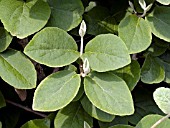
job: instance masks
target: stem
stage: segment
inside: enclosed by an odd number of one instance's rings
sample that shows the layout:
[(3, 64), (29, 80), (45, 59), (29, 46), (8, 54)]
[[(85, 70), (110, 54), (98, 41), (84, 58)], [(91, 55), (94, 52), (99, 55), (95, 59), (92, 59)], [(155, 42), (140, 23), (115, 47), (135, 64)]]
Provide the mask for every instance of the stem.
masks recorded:
[(151, 128), (156, 128), (159, 124), (165, 120), (170, 117), (170, 112), (169, 114), (165, 116), (156, 122)]
[(81, 37), (81, 41), (80, 52), (80, 56), (82, 56), (83, 52), (83, 37)]
[(33, 113), (36, 115), (40, 116), (44, 118), (48, 117), (47, 116), (47, 115), (37, 112), (27, 107), (21, 105), (12, 101), (8, 100), (6, 100), (6, 102), (12, 105), (25, 110), (26, 111)]

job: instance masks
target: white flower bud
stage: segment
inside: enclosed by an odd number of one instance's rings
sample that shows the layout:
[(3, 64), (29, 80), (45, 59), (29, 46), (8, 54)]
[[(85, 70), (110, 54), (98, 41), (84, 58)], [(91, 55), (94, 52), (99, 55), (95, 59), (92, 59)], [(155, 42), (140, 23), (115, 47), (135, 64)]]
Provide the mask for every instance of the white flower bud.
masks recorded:
[(86, 32), (86, 24), (84, 20), (83, 20), (80, 26), (79, 33), (80, 37), (84, 37), (84, 36)]

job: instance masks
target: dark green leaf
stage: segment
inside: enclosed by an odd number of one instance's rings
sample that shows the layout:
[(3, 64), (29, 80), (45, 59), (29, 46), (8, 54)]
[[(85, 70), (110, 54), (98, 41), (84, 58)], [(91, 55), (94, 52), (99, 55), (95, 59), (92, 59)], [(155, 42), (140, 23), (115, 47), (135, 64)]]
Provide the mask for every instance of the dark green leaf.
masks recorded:
[(73, 71), (65, 70), (53, 74), (45, 78), (38, 86), (34, 94), (33, 104), (33, 108), (34, 110), (43, 111), (55, 111), (60, 109), (64, 107), (70, 103), (74, 98), (78, 92), (80, 85), (80, 76), (74, 72)]
[(2, 93), (1, 92), (0, 90), (0, 108), (7, 106), (6, 105), (6, 103)]
[(50, 16), (50, 8), (47, 3), (42, 0), (28, 0), (25, 2), (22, 0), (1, 0), (0, 7), (0, 18), (6, 30), (10, 32), (12, 34), (10, 35), (16, 36), (21, 39), (26, 37), (38, 31), (45, 26)]
[(2, 53), (0, 53), (0, 74), (1, 78), (12, 86), (18, 89), (28, 89), (35, 88), (36, 86), (36, 81), (37, 77), (36, 72), (34, 66), (29, 59), (24, 56), (20, 51), (16, 51), (16, 50), (9, 49)]
[(77, 60), (79, 56), (79, 52), (77, 51), (77, 47), (76, 43), (73, 38), (69, 35), (64, 30), (57, 28), (51, 28), (49, 27), (44, 29), (35, 35), (28, 45), (25, 47), (24, 52), (30, 57), (36, 61), (42, 64), (44, 64), (51, 67), (60, 67), (68, 65)]

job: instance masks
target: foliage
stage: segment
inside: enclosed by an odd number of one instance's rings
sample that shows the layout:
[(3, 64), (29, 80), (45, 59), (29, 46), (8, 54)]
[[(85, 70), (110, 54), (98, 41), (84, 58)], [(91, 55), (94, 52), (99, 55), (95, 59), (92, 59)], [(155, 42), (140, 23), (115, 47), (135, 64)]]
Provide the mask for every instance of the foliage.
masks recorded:
[(170, 127), (170, 122), (168, 118), (170, 115), (170, 91), (169, 87), (170, 79), (170, 49), (169, 45), (170, 39), (170, 0), (133, 0), (129, 1), (123, 0), (107, 0), (105, 1), (99, 0), (18, 0), (0, 0), (0, 80), (1, 84), (0, 89), (0, 128), (84, 128), (156, 128), (154, 127), (166, 128)]

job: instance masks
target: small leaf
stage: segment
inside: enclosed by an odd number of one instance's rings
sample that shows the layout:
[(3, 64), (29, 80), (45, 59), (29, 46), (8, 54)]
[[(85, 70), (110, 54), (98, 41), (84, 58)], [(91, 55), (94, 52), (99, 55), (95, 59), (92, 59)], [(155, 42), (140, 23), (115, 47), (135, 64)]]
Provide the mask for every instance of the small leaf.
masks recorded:
[(103, 34), (97, 36), (93, 39), (86, 45), (85, 52), (82, 57), (83, 57), (83, 59), (87, 58), (89, 62), (91, 68), (96, 71), (101, 72), (109, 71), (110, 70), (114, 70), (125, 66), (129, 64), (131, 60), (126, 47), (124, 43), (120, 38), (115, 35), (111, 34)]
[(170, 89), (168, 88), (161, 87), (157, 89), (156, 90), (153, 94), (154, 99), (159, 108), (166, 114), (169, 114), (170, 112), (170, 106), (169, 108), (170, 104)]
[(170, 9), (169, 7), (157, 6), (156, 6), (153, 11), (153, 12), (149, 14), (146, 18), (146, 20), (151, 28), (153, 34), (159, 38), (164, 40), (168, 42), (170, 42), (170, 33), (167, 32), (170, 31), (170, 22), (169, 17), (170, 13)]
[(85, 111), (91, 116), (97, 119), (98, 120), (105, 122), (110, 122), (116, 117), (113, 115), (111, 115), (102, 111), (96, 107), (91, 103), (87, 97), (88, 96), (84, 96), (81, 100), (81, 103)]
[(81, 106), (81, 104), (77, 102), (74, 102), (70, 104), (64, 108), (60, 110), (57, 114), (55, 118), (54, 123), (55, 128), (83, 128), (84, 126), (84, 122), (86, 121), (91, 127), (92, 125), (92, 118), (85, 112)]
[(124, 80), (128, 86), (131, 91), (132, 91), (137, 84), (140, 78), (140, 66), (138, 62), (134, 60), (131, 62), (132, 63), (120, 69), (113, 71), (114, 75), (115, 74)]
[(113, 126), (108, 128), (135, 128), (133, 126), (127, 125), (117, 125)]
[(58, 28), (50, 28), (50, 27), (44, 29), (35, 35), (33, 38), (25, 48), (24, 51), (25, 54), (29, 56), (29, 57), (42, 64), (52, 67), (60, 67), (68, 65), (77, 60), (79, 56), (79, 52), (77, 50), (77, 45), (73, 38), (63, 30)]
[(0, 9), (0, 18), (6, 30), (10, 32), (11, 34), (12, 35), (22, 39), (38, 31), (45, 26), (50, 16), (50, 9), (47, 3), (42, 0), (27, 0), (26, 2), (19, 0), (1, 0)]
[(134, 109), (132, 97), (130, 92), (126, 84), (122, 79), (115, 75), (108, 73), (101, 73), (93, 72), (87, 77), (85, 77), (84, 84), (84, 86), (85, 92), (88, 98), (93, 105), (105, 112), (114, 115), (118, 115), (122, 116), (126, 115), (130, 115), (134, 113)]
[(170, 0), (155, 0), (164, 5), (169, 5), (170, 4)]
[(74, 98), (78, 92), (80, 85), (80, 76), (74, 72), (73, 71), (65, 70), (64, 71), (60, 71), (49, 76), (44, 79), (38, 86), (34, 94), (33, 104), (33, 108), (34, 110), (43, 111), (55, 111), (60, 109), (64, 107), (70, 103)]
[(36, 72), (34, 66), (29, 59), (24, 56), (20, 51), (16, 51), (16, 50), (9, 49), (2, 53), (0, 53), (0, 75), (2, 79), (12, 86), (18, 89), (28, 89), (35, 88), (36, 86), (36, 81), (37, 77)]
[(159, 83), (164, 80), (165, 76), (165, 72), (163, 66), (162, 67), (161, 62), (159, 58), (150, 56), (149, 54), (146, 58), (141, 70), (141, 78), (142, 82), (150, 84), (157, 83)]
[(7, 49), (7, 48), (10, 44), (12, 40), (12, 37), (4, 28), (0, 27), (0, 52), (2, 52)]
[(119, 36), (125, 43), (128, 49), (130, 54), (134, 53), (138, 53), (145, 50), (150, 46), (152, 37), (151, 32), (151, 30), (149, 26), (146, 21), (142, 18), (138, 18), (138, 17), (134, 15), (130, 15), (126, 17), (120, 22), (118, 29)]
[(48, 23), (48, 26), (57, 27), (58, 27), (67, 31), (68, 31), (78, 26), (82, 19), (82, 15), (84, 12), (84, 8), (82, 3), (81, 0), (61, 0), (63, 1), (59, 0), (47, 0), (47, 1), (49, 4), (51, 8), (51, 16)]
[[(142, 119), (137, 125), (135, 128), (152, 128), (150, 127), (154, 125), (152, 124), (155, 124), (158, 120), (162, 118), (164, 116), (158, 115), (154, 114), (156, 115), (151, 114), (149, 115), (148, 115), (143, 118)], [(166, 119), (166, 120), (160, 123), (156, 128), (169, 128), (170, 124), (170, 120), (168, 119)]]
[(84, 123), (84, 128), (91, 128), (87, 122), (85, 120)]
[(6, 103), (3, 95), (0, 90), (0, 108), (7, 106), (6, 105)]
[(33, 119), (35, 120), (31, 120), (27, 122), (23, 125), (22, 124), (21, 128), (50, 128), (50, 120), (48, 119)]

